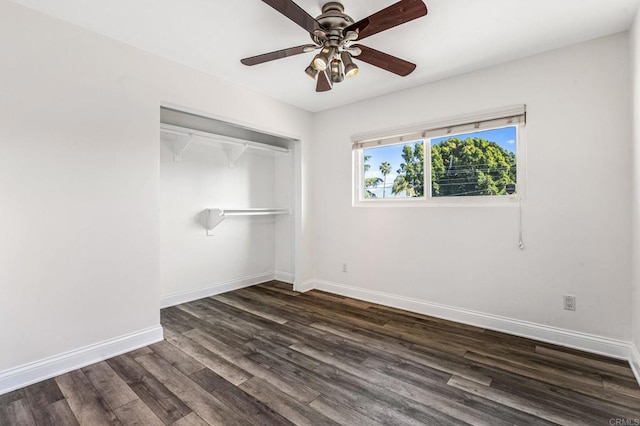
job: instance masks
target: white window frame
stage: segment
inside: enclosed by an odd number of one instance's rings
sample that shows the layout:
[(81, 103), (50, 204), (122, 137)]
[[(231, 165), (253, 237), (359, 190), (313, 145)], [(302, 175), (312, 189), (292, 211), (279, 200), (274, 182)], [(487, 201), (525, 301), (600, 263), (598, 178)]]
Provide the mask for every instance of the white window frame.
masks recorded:
[[(477, 114), (455, 117), (403, 129), (389, 130), (382, 132), (356, 135), (352, 136), (353, 189), (352, 194), (353, 206), (358, 207), (467, 207), (520, 206), (519, 202), (525, 198), (526, 190), (526, 106), (518, 105)], [(432, 197), (431, 168), (431, 140), (443, 137), (461, 135), (481, 131), (508, 127), (516, 127), (516, 191), (513, 195), (453, 196)], [(421, 141), (424, 145), (425, 153), (424, 157), (425, 193), (424, 197), (398, 198), (365, 198), (364, 177), (364, 149), (379, 146), (400, 144), (411, 145)], [(515, 116), (521, 117), (516, 122), (508, 123), (503, 121)], [(484, 123), (481, 129), (479, 123)]]

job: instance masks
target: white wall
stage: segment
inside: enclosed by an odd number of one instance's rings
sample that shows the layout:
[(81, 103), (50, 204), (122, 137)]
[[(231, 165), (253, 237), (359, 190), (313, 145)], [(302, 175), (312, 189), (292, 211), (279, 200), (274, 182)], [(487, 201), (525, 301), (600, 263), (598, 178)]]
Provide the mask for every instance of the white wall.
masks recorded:
[[(631, 338), (630, 269), (631, 182), (629, 53), (627, 34), (620, 34), (347, 106), (315, 115), (314, 124), (314, 211), (316, 276), (322, 287), (353, 294), (361, 290), (376, 292), (524, 321), (628, 342)], [(517, 104), (528, 105), (528, 158), (527, 198), (524, 204), (525, 251), (517, 249), (517, 209), (510, 207), (464, 208), (377, 208), (351, 207), (352, 168), (350, 136)], [(562, 310), (562, 294), (577, 296), (577, 312)], [(341, 272), (341, 262), (348, 262), (349, 273)]]
[(633, 106), (633, 141), (632, 145), (633, 153), (633, 189), (632, 214), (632, 305), (633, 357), (633, 362), (638, 380), (640, 383), (640, 12), (639, 10), (630, 34), (631, 48), (631, 71)]
[[(0, 145), (0, 294), (0, 372), (20, 365), (158, 325), (160, 288), (159, 236), (159, 108), (162, 103), (179, 105), (272, 133), (295, 136), (302, 139), (302, 171), (306, 173), (309, 155), (305, 150), (312, 115), (266, 97), (32, 11), (5, 0), (0, 0), (0, 50), (4, 59), (0, 63)], [(311, 221), (299, 215), (301, 247), (309, 247)], [(299, 270), (302, 280), (312, 275), (310, 258), (303, 252)], [(303, 175), (301, 185), (307, 185), (310, 177)], [(303, 205), (301, 215), (309, 210)]]
[(204, 226), (206, 219), (202, 212), (208, 208), (242, 208), (261, 207), (294, 209), (292, 154), (249, 149), (239, 158), (234, 167), (230, 167), (224, 147), (192, 144), (183, 155), (181, 162), (173, 162), (173, 139), (169, 136), (160, 143), (160, 235), (161, 297), (175, 304), (202, 297), (199, 289), (207, 288), (211, 292), (227, 291), (234, 286), (266, 281), (264, 276), (275, 274), (277, 264), (279, 273), (293, 276), (294, 219), (290, 216), (228, 217), (207, 236)]
[[(295, 246), (295, 215), (286, 215), (284, 216), (278, 216), (275, 221), (275, 249), (274, 270), (277, 279), (292, 283), (296, 273), (295, 266), (296, 247)], [(296, 159), (296, 154), (300, 144), (294, 143), (291, 151), (288, 155), (276, 154), (274, 160), (274, 197), (271, 206), (278, 208), (286, 208), (293, 209), (296, 203), (296, 186), (298, 180), (295, 173)]]

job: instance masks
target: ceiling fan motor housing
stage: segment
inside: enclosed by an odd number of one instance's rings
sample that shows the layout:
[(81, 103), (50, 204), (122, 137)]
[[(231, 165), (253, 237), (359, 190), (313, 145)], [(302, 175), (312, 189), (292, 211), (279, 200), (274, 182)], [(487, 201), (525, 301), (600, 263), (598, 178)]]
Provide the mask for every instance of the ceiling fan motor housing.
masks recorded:
[[(326, 30), (327, 38), (332, 46), (337, 46), (343, 38), (342, 30), (355, 22), (352, 18), (344, 13), (344, 6), (338, 2), (327, 2), (322, 8), (322, 14), (317, 17), (316, 21)], [(312, 34), (311, 37), (314, 42), (319, 45), (324, 44), (325, 40), (317, 35)]]

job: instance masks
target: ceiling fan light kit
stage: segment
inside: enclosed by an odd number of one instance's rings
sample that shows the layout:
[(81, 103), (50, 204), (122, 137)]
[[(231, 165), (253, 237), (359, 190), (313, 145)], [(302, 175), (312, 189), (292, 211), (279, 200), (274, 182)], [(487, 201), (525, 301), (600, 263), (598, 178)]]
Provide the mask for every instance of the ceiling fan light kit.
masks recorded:
[(342, 62), (344, 66), (344, 72), (346, 77), (349, 78), (354, 76), (358, 74), (359, 70), (358, 66), (353, 62), (351, 55), (348, 51), (342, 51), (341, 56)]
[(331, 90), (333, 84), (357, 75), (359, 71), (358, 65), (353, 60), (353, 56), (357, 59), (401, 76), (406, 76), (416, 68), (415, 64), (362, 45), (352, 45), (351, 43), (426, 15), (428, 10), (422, 0), (402, 0), (357, 22), (344, 13), (344, 6), (338, 2), (328, 2), (322, 8), (322, 14), (314, 19), (292, 0), (262, 0), (309, 32), (314, 44), (294, 47), (242, 59), (243, 64), (250, 66), (303, 53), (307, 53), (320, 49), (304, 72), (311, 78), (317, 80), (316, 91), (321, 92)]
[(315, 80), (318, 74), (319, 70), (314, 67), (313, 64), (311, 64), (305, 69), (305, 73), (312, 79)]

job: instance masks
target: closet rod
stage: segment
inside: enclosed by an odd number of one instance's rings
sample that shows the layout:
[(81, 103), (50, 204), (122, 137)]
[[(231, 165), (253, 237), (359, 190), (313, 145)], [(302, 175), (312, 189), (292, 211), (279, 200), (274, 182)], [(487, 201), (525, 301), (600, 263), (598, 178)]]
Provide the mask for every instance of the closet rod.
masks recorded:
[(184, 136), (191, 135), (197, 136), (227, 144), (246, 146), (254, 149), (287, 153), (291, 151), (289, 149), (253, 141), (244, 140), (227, 136), (186, 128), (178, 126), (161, 123), (161, 131), (168, 133), (180, 135)]

